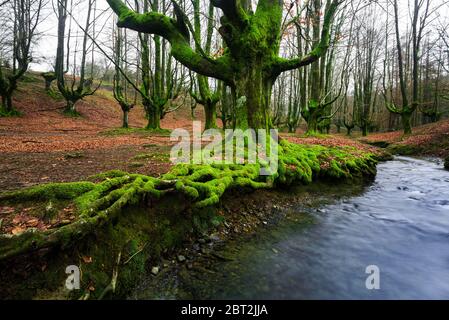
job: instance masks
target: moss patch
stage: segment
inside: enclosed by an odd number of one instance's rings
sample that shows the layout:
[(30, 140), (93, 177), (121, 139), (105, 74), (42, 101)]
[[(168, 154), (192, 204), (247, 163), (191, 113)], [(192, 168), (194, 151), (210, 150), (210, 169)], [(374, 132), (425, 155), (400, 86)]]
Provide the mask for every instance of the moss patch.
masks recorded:
[[(158, 257), (163, 251), (176, 246), (191, 233), (202, 233), (210, 227), (219, 224), (224, 220), (211, 210), (228, 190), (252, 190), (297, 184), (307, 184), (317, 180), (342, 180), (375, 175), (377, 159), (373, 154), (364, 152), (352, 147), (331, 147), (300, 145), (281, 140), (278, 147), (279, 155), (279, 169), (270, 176), (260, 176), (260, 170), (265, 167), (265, 163), (225, 165), (217, 164), (206, 165), (180, 164), (173, 167), (170, 171), (159, 178), (138, 174), (131, 174), (116, 170), (93, 176), (86, 182), (49, 184), (1, 194), (0, 202), (19, 203), (28, 201), (49, 202), (66, 201), (74, 205), (77, 219), (68, 225), (44, 231), (30, 229), (13, 236), (0, 234), (0, 261), (7, 261), (21, 255), (56, 247), (66, 252), (79, 251), (82, 256), (92, 257), (92, 259), (83, 259), (83, 296), (93, 298), (104, 297), (104, 289), (110, 284), (112, 274), (119, 269), (121, 287), (117, 290), (122, 293), (132, 286), (148, 259)], [(123, 260), (117, 263), (119, 254)]]
[(107, 136), (117, 136), (133, 134), (149, 135), (164, 136), (170, 136), (171, 132), (170, 130), (166, 129), (156, 129), (134, 128), (116, 128), (114, 129), (113, 129), (101, 132), (100, 135)]
[(403, 156), (409, 155), (413, 155), (420, 154), (423, 150), (422, 146), (408, 144), (404, 144), (398, 143), (400, 144), (396, 144), (390, 145), (387, 149), (387, 151), (393, 154), (398, 155), (405, 155)]

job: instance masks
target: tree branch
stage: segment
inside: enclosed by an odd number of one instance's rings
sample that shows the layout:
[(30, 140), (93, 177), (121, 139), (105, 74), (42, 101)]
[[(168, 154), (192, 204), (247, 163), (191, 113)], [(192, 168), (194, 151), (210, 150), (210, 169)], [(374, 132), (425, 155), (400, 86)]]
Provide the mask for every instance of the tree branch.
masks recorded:
[(313, 48), (311, 52), (305, 56), (291, 59), (287, 59), (279, 57), (276, 60), (274, 64), (274, 69), (275, 73), (279, 74), (286, 71), (296, 69), (310, 64), (318, 60), (327, 50), (329, 46), (330, 42), (330, 32), (333, 21), (334, 18), (339, 5), (344, 1), (341, 0), (332, 0), (326, 10), (322, 29), (321, 38), (317, 45)]
[(217, 8), (221, 9), (225, 17), (233, 24), (239, 26), (243, 26), (248, 19), (247, 14), (242, 4), (243, 0), (211, 0), (212, 5)]
[(159, 13), (151, 12), (140, 14), (130, 9), (120, 0), (107, 0), (108, 4), (117, 15), (119, 20), (117, 24), (120, 27), (128, 28), (139, 32), (159, 35), (169, 41), (172, 47), (172, 53), (173, 57), (188, 68), (203, 75), (216, 78), (228, 82), (232, 82), (231, 70), (227, 63), (227, 57), (223, 56), (214, 60), (210, 60), (204, 57), (191, 48), (189, 38), (185, 31), (176, 20)]

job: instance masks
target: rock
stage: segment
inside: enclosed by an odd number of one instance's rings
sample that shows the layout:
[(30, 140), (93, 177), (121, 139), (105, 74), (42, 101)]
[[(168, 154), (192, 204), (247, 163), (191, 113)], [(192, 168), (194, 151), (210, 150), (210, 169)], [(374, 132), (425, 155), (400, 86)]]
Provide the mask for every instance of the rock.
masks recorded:
[(62, 225), (67, 225), (71, 223), (71, 221), (67, 219), (63, 219), (65, 220), (61, 220), (59, 224), (59, 225), (64, 226)]
[(202, 238), (201, 238), (197, 241), (201, 244), (205, 244), (206, 242), (206, 240)]
[(159, 272), (159, 267), (156, 266), (151, 269), (151, 273), (154, 275), (157, 275)]
[(221, 241), (221, 240), (220, 236), (216, 233), (212, 234), (209, 237), (210, 241), (215, 242)]
[(445, 158), (445, 160), (444, 165), (445, 169), (449, 170), (449, 156)]
[(186, 259), (186, 257), (182, 255), (178, 255), (177, 258), (179, 262), (184, 262)]
[(272, 250), (276, 255), (278, 252), (278, 250), (274, 248), (272, 248)]
[(193, 268), (193, 264), (192, 263), (188, 263), (187, 265), (187, 269), (192, 269)]
[(200, 250), (200, 245), (198, 243), (194, 243), (196, 244), (193, 244), (192, 248), (193, 246), (193, 250), (198, 251)]

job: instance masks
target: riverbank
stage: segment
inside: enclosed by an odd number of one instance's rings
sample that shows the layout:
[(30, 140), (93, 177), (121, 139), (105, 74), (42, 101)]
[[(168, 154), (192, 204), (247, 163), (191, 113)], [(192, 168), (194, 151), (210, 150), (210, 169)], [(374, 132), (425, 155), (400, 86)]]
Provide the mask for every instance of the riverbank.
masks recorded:
[[(358, 188), (349, 184), (326, 185), (309, 192), (309, 198), (316, 199), (317, 206), (306, 200), (283, 210), (287, 211), (285, 218), (270, 226), (263, 226), (252, 234), (238, 236), (228, 241), (214, 244), (215, 252), (226, 259), (203, 259), (192, 253), (194, 268), (188, 269), (185, 263), (169, 268), (157, 277), (149, 274), (141, 280), (137, 289), (130, 295), (129, 299), (183, 299), (312, 299), (447, 299), (449, 295), (449, 283), (447, 279), (447, 232), (449, 225), (449, 187), (449, 172), (442, 170), (441, 162), (398, 156), (394, 160), (378, 164), (378, 173), (374, 181)], [(380, 290), (368, 290), (366, 286), (367, 267), (375, 265), (380, 272)], [(298, 192), (304, 194), (304, 188)]]
[[(140, 275), (147, 269), (149, 259), (156, 261), (177, 248), (190, 239), (201, 238), (203, 234), (221, 225), (231, 225), (226, 219), (239, 221), (234, 225), (235, 232), (250, 231), (252, 227), (264, 222), (256, 216), (246, 222), (220, 209), (220, 198), (227, 192), (245, 193), (260, 189), (284, 188), (296, 184), (307, 184), (311, 182), (369, 178), (375, 176), (376, 155), (350, 147), (326, 147), (315, 145), (296, 145), (284, 140), (281, 144), (279, 173), (271, 180), (259, 180), (259, 165), (219, 166), (178, 166), (159, 178), (115, 171), (93, 177), (91, 181), (75, 183), (44, 185), (2, 194), (0, 198), (3, 208), (4, 233), (0, 239), (1, 270), (12, 270), (7, 266), (14, 266), (12, 273), (1, 272), (0, 281), (7, 284), (1, 292), (2, 297), (19, 298), (103, 298), (122, 297), (133, 288)], [(81, 290), (68, 292), (64, 287), (65, 269), (69, 265), (76, 265), (82, 271)], [(152, 269), (156, 275), (161, 266), (153, 264)], [(51, 225), (53, 219), (60, 221), (63, 225)], [(177, 260), (182, 263), (187, 259), (178, 254)], [(62, 219), (67, 214), (69, 219)]]
[[(269, 222), (272, 206), (288, 202), (288, 197), (276, 204), (266, 192), (288, 188), (292, 185), (314, 184), (320, 181), (338, 181), (373, 177), (377, 159), (388, 159), (388, 154), (373, 147), (346, 138), (330, 136), (309, 137), (285, 134), (285, 151), (281, 156), (279, 175), (270, 180), (259, 179), (257, 166), (216, 167), (173, 167), (169, 160), (169, 153), (174, 142), (170, 140), (169, 131), (155, 132), (141, 129), (145, 124), (142, 108), (137, 106), (130, 113), (130, 129), (117, 129), (121, 120), (121, 112), (108, 89), (101, 90), (78, 105), (79, 117), (67, 117), (61, 111), (65, 102), (49, 97), (45, 92), (42, 79), (37, 74), (30, 74), (24, 91), (15, 95), (15, 103), (22, 115), (18, 118), (0, 118), (0, 189), (8, 192), (0, 195), (0, 282), (0, 298), (45, 299), (92, 299), (126, 297), (144, 272), (161, 271), (164, 266), (162, 259), (184, 260), (176, 256), (186, 242), (202, 239), (207, 242), (213, 233), (243, 234)], [(239, 210), (227, 211), (218, 200), (229, 194), (235, 195), (224, 202), (234, 199), (237, 205), (254, 196), (254, 205), (268, 201), (261, 213), (239, 214)], [(182, 128), (192, 130), (192, 120), (187, 105), (164, 117), (162, 127), (168, 129)], [(68, 291), (65, 286), (66, 266), (77, 266), (80, 272), (80, 290)], [(197, 120), (204, 119), (201, 107), (194, 111)]]
[(445, 119), (438, 122), (424, 125), (413, 129), (413, 131), (411, 135), (404, 136), (402, 132), (398, 131), (385, 133), (377, 133), (371, 134), (367, 137), (363, 137), (358, 139), (361, 142), (369, 144), (377, 147), (384, 148), (390, 153), (400, 155), (408, 155), (431, 156), (445, 159), (449, 158), (449, 120)]
[[(229, 268), (224, 273), (223, 266), (232, 265), (256, 255), (251, 246), (245, 248), (245, 244), (263, 242), (267, 235), (292, 225), (301, 228), (306, 228), (316, 222), (310, 214), (311, 211), (324, 212), (320, 207), (346, 197), (359, 195), (372, 182), (374, 178), (364, 178), (350, 181), (328, 182), (317, 182), (309, 185), (295, 186), (280, 190), (262, 190), (244, 195), (236, 193), (230, 193), (224, 196), (219, 212), (226, 217), (226, 222), (198, 238), (189, 239), (176, 251), (153, 262), (141, 276), (136, 286), (128, 296), (128, 299), (216, 299), (217, 291), (226, 290), (226, 280), (236, 276), (240, 273), (246, 271), (239, 268)], [(279, 250), (273, 245), (269, 253), (277, 255)], [(246, 286), (242, 286), (239, 290), (244, 291)], [(180, 255), (185, 259), (179, 260)], [(262, 280), (258, 279), (254, 284)]]

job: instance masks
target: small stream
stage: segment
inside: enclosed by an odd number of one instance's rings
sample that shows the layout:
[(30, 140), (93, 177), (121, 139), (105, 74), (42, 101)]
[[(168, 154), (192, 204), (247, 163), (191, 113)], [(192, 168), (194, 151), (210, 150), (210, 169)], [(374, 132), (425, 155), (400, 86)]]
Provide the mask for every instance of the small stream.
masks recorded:
[[(227, 244), (222, 253), (233, 257), (233, 261), (218, 261), (213, 269), (218, 272), (192, 274), (187, 277), (167, 277), (167, 286), (172, 290), (160, 291), (156, 298), (235, 299), (449, 299), (449, 171), (442, 170), (442, 165), (434, 161), (403, 157), (398, 157), (393, 161), (379, 164), (376, 180), (356, 196), (344, 196), (318, 208), (297, 208), (297, 215), (307, 215), (312, 222), (307, 224), (288, 221), (248, 240)], [(368, 290), (364, 284), (369, 275), (364, 272), (368, 265), (376, 265), (380, 271), (380, 289)], [(145, 294), (145, 290), (139, 292), (139, 298), (155, 298)]]

